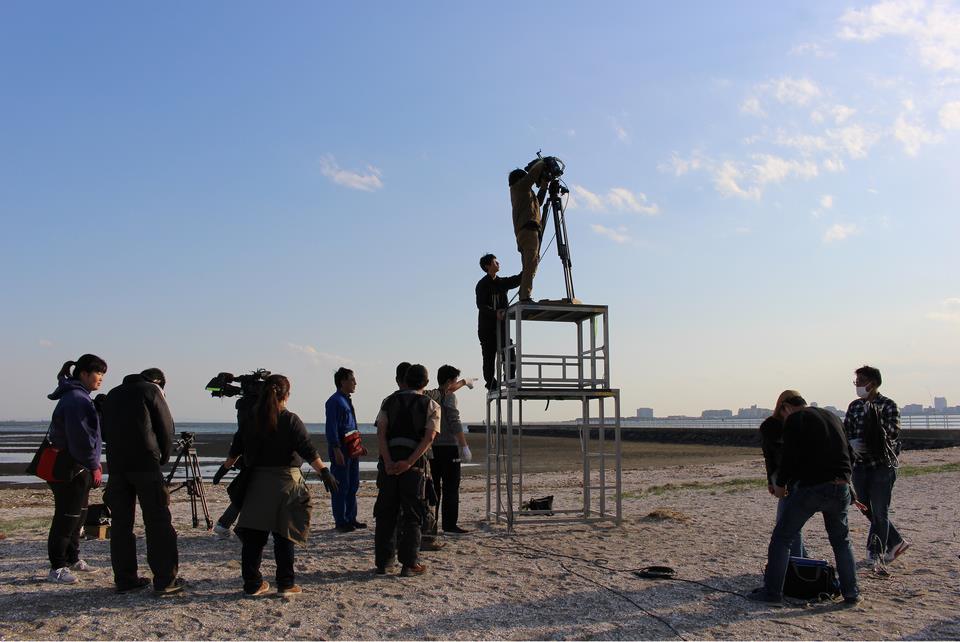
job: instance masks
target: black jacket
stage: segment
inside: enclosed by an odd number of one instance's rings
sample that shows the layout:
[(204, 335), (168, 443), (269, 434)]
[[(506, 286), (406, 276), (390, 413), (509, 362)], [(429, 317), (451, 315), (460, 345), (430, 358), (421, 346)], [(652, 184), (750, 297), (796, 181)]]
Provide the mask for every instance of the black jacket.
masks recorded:
[(478, 281), (475, 289), (478, 312), (478, 334), (486, 338), (495, 338), (496, 334), (497, 321), (496, 312), (507, 307), (508, 300), (506, 294), (508, 290), (519, 287), (521, 280), (521, 273), (513, 276), (493, 279), (486, 275)]
[(107, 444), (107, 461), (110, 472), (154, 472), (169, 461), (175, 433), (175, 426), (162, 391), (159, 387), (139, 374), (132, 374), (125, 377), (122, 383), (108, 392), (103, 407), (102, 427), (104, 440)]
[(850, 481), (852, 468), (852, 455), (840, 421), (834, 414), (819, 408), (807, 407), (788, 416), (784, 426), (782, 460), (777, 476), (778, 485), (787, 485), (795, 483), (806, 486), (841, 479)]
[(783, 447), (783, 422), (774, 416), (770, 416), (762, 422), (759, 428), (761, 435), (762, 449), (769, 485), (777, 485), (776, 473), (780, 467)]

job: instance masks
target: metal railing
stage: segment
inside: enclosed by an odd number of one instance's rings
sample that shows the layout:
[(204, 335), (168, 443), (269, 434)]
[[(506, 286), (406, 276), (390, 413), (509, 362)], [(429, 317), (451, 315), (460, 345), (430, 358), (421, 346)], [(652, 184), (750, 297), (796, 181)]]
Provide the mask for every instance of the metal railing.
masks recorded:
[[(623, 429), (636, 428), (682, 428), (705, 429), (757, 429), (764, 419), (731, 418), (725, 419), (684, 418), (635, 418), (629, 417), (621, 419), (621, 425)], [(942, 415), (907, 415), (901, 416), (901, 429), (905, 430), (914, 429), (933, 429), (956, 430), (960, 429), (960, 415)]]

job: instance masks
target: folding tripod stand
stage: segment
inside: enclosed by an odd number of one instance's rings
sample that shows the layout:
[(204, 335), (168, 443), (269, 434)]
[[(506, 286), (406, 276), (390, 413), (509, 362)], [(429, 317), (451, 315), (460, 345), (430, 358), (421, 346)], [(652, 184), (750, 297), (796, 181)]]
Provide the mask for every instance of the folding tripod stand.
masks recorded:
[(185, 488), (190, 499), (192, 514), (192, 523), (194, 528), (199, 528), (198, 502), (205, 518), (207, 531), (213, 527), (205, 496), (202, 476), (197, 453), (193, 445), (195, 434), (184, 432), (176, 443), (178, 447), (178, 453), (172, 469), (168, 474), (165, 481), (168, 487), (170, 486), (182, 461), (184, 480), (169, 490), (170, 494)]

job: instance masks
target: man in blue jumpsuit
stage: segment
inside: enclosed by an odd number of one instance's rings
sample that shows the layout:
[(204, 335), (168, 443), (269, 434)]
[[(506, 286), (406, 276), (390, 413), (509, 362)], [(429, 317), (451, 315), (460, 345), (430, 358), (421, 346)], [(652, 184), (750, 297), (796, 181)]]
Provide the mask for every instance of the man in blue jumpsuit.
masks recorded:
[(331, 494), (332, 511), (337, 531), (343, 533), (350, 532), (359, 528), (366, 528), (366, 524), (357, 521), (357, 504), (356, 497), (359, 486), (359, 460), (350, 457), (343, 447), (343, 439), (346, 433), (357, 429), (356, 417), (351, 398), (357, 387), (357, 381), (352, 370), (341, 367), (333, 374), (337, 391), (326, 401), (326, 439), (328, 444), (330, 468), (339, 485), (339, 489)]

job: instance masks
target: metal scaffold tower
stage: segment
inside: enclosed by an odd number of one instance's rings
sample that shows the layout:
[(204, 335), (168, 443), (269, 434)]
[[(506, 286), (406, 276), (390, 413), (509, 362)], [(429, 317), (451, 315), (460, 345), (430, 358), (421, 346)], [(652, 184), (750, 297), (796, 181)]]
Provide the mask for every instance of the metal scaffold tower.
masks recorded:
[[(486, 420), (487, 469), (486, 510), (488, 524), (505, 522), (509, 532), (518, 523), (554, 523), (560, 521), (613, 521), (619, 525), (622, 519), (621, 498), (621, 448), (620, 391), (610, 387), (608, 306), (561, 302), (515, 303), (506, 309), (504, 325), (498, 324), (497, 387), (487, 393)], [(582, 464), (582, 504), (575, 507), (556, 506), (550, 509), (531, 507), (527, 502), (530, 498), (524, 486), (524, 438), (538, 429), (537, 425), (523, 424), (523, 405), (530, 401), (549, 402), (554, 400), (580, 402), (581, 421), (576, 424), (554, 424), (548, 428), (578, 432)], [(524, 350), (524, 334), (529, 334), (542, 322), (569, 324), (576, 331), (576, 353), (532, 354)]]

